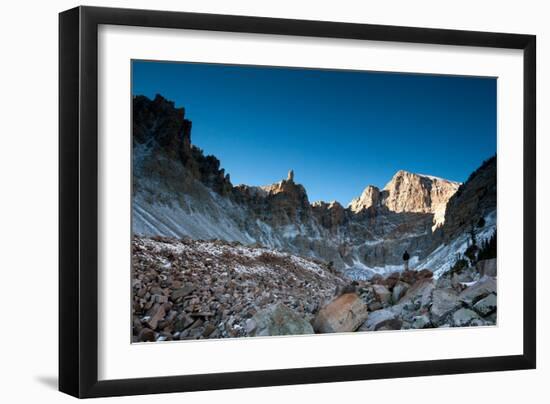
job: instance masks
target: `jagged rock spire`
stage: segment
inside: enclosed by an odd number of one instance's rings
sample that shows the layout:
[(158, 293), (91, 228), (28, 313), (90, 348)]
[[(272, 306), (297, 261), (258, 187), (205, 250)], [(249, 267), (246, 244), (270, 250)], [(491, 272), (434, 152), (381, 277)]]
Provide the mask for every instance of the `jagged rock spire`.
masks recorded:
[(292, 182), (294, 181), (294, 171), (291, 169), (290, 169), (287, 176), (287, 181)]

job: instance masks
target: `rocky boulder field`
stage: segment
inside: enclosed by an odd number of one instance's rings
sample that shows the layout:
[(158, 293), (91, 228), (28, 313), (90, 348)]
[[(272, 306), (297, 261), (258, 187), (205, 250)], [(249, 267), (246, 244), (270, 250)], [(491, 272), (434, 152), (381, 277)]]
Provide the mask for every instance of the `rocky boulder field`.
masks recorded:
[(272, 250), (259, 246), (247, 246), (232, 242), (134, 236), (132, 243), (132, 296), (133, 302), (132, 333), (134, 342), (164, 341), (193, 339), (289, 335), (343, 332), (496, 325), (496, 259), (477, 262), (477, 266), (447, 273), (435, 280), (431, 270), (394, 272), (385, 277), (375, 276), (369, 281), (352, 281), (323, 262)]

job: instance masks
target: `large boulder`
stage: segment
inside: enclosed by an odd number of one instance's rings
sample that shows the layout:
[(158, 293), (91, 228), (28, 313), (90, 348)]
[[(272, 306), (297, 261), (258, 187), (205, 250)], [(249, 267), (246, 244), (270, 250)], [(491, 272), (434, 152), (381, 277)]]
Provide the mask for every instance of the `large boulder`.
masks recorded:
[(431, 326), (431, 322), (429, 317), (427, 314), (423, 314), (413, 318), (413, 320), (411, 324), (411, 328), (415, 329), (430, 328)]
[(373, 285), (373, 291), (375, 296), (378, 301), (384, 305), (389, 305), (391, 302), (392, 295), (391, 293), (386, 286), (377, 284)]
[(416, 278), (417, 280), (424, 279), (433, 278), (433, 273), (431, 270), (427, 269), (423, 269), (418, 271), (417, 270)]
[(394, 286), (392, 292), (392, 300), (394, 304), (398, 302), (405, 294), (410, 287), (410, 285), (409, 284), (402, 281), (398, 281)]
[(480, 300), (473, 306), (474, 310), (482, 316), (484, 317), (489, 315), (495, 312), (497, 308), (497, 296), (492, 293)]
[(449, 274), (444, 274), (444, 275), (438, 278), (436, 282), (436, 288), (452, 288), (453, 286), (453, 284), (451, 282), (451, 275)]
[(476, 267), (467, 267), (458, 272), (453, 273), (453, 276), (454, 282), (461, 283), (467, 283), (472, 282), (476, 279), (476, 275), (479, 280), (479, 278), (478, 273)]
[(400, 273), (398, 272), (394, 272), (392, 273), (386, 277), (383, 284), (390, 290), (396, 285), (400, 278)]
[(465, 308), (461, 308), (455, 312), (452, 316), (452, 321), (454, 326), (459, 327), (474, 325), (481, 325), (481, 319), (477, 313), (472, 310)]
[(145, 327), (143, 328), (142, 328), (138, 334), (137, 339), (138, 342), (154, 342), (155, 340), (155, 335), (154, 331), (149, 328)]
[(417, 278), (416, 279), (417, 272), (413, 270), (405, 270), (401, 272), (401, 275), (400, 279), (404, 282), (408, 283), (409, 284), (413, 284), (416, 282)]
[(310, 323), (288, 307), (281, 303), (277, 303), (266, 308), (260, 311), (247, 321), (246, 326), (247, 335), (254, 336), (298, 335), (301, 334), (313, 334), (314, 330)]
[(458, 297), (458, 293), (454, 290), (450, 288), (446, 288), (444, 289), (434, 289), (432, 296), (432, 304), (430, 310), (432, 321), (435, 324), (442, 324), (447, 316), (451, 313), (455, 311), (462, 306), (462, 304)]
[(400, 330), (403, 326), (403, 321), (399, 319), (395, 318), (394, 319), (390, 319), (383, 321), (380, 323), (375, 327), (375, 331)]
[(367, 320), (362, 324), (358, 331), (373, 331), (377, 329), (380, 323), (382, 323), (388, 320), (395, 319), (397, 315), (392, 310), (386, 309), (382, 309), (369, 313)]
[(315, 318), (313, 324), (314, 332), (323, 333), (348, 332), (357, 330), (367, 319), (368, 315), (368, 311), (367, 306), (361, 298), (355, 293), (348, 293), (338, 297), (321, 309)]
[(485, 276), (475, 283), (468, 287), (460, 293), (459, 298), (462, 302), (471, 307), (476, 303), (485, 297), (492, 293), (496, 294), (497, 290), (496, 278)]
[(494, 259), (480, 260), (476, 265), (476, 267), (481, 276), (485, 276), (496, 277), (497, 275), (497, 261), (495, 257)]
[(433, 279), (429, 278), (425, 278), (418, 281), (412, 286), (408, 289), (405, 295), (397, 302), (401, 305), (406, 303), (411, 302), (419, 307), (427, 307), (431, 302), (431, 296), (434, 289), (434, 283)]

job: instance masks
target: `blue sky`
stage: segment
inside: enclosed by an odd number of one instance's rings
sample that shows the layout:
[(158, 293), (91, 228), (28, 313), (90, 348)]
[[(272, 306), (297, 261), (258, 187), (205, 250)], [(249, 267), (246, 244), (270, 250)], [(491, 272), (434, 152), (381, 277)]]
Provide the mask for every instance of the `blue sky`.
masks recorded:
[(305, 185), (310, 200), (336, 200), (346, 205), (368, 185), (384, 186), (399, 169), (462, 181), (487, 158), (496, 153), (496, 78), (485, 78), (286, 68), (227, 65), (133, 61), (132, 92), (153, 98), (157, 93), (186, 109), (186, 117), (193, 122), (191, 142), (219, 159), (234, 184), (263, 185), (275, 182), (285, 177), (289, 169), (294, 169), (296, 181)]

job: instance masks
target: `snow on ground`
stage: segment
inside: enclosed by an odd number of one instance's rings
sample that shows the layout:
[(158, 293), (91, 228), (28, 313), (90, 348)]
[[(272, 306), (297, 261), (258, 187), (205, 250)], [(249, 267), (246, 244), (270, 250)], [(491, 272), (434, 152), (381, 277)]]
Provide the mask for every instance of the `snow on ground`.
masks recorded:
[(459, 185), (463, 184), (461, 182), (453, 181), (439, 177), (425, 174), (417, 173), (418, 176), (422, 177), (427, 178), (433, 181), (433, 180), (438, 181), (452, 183)]
[[(419, 269), (426, 268), (432, 270), (435, 278), (438, 278), (449, 270), (455, 262), (458, 254), (464, 254), (464, 253), (470, 244), (470, 235), (466, 232), (457, 237), (450, 243), (446, 245), (441, 245), (424, 259), (414, 266)], [(496, 228), (496, 211), (493, 211), (484, 217), (486, 223), (484, 227), (477, 233), (476, 237), (479, 243), (480, 243), (490, 238)]]
[[(159, 263), (161, 267), (170, 268), (166, 260), (162, 259), (162, 252), (170, 252), (177, 255), (188, 254), (205, 257), (205, 262), (214, 262), (223, 263), (227, 268), (239, 273), (278, 275), (278, 267), (283, 264), (311, 272), (322, 278), (327, 277), (327, 270), (321, 264), (309, 259), (278, 251), (271, 250), (267, 248), (247, 246), (217, 241), (202, 241), (184, 240), (140, 238), (140, 243), (144, 248), (157, 254), (161, 257)], [(268, 265), (272, 260), (275, 265)]]
[[(343, 271), (345, 275), (351, 279), (356, 280), (369, 280), (373, 276), (378, 274), (383, 276), (388, 275), (394, 272), (399, 272), (404, 270), (404, 265), (394, 265), (378, 266), (370, 267), (362, 263), (357, 259), (353, 260), (353, 265), (347, 268)], [(419, 260), (419, 256), (412, 256), (409, 261), (409, 265), (412, 269)]]
[[(434, 272), (434, 277), (438, 278), (449, 270), (456, 261), (458, 255), (464, 254), (470, 243), (470, 235), (467, 231), (456, 238), (447, 245), (443, 244), (438, 247), (424, 259), (420, 260), (418, 256), (411, 257), (409, 261), (409, 267), (416, 270), (429, 269)], [(347, 267), (343, 272), (352, 279), (359, 280), (369, 280), (374, 274), (387, 275), (393, 272), (398, 272), (404, 270), (404, 265), (392, 265), (369, 267), (362, 263), (357, 258), (351, 266)], [(475, 234), (479, 244), (480, 243), (490, 238), (496, 228), (496, 211), (493, 211), (484, 217), (486, 225)]]

